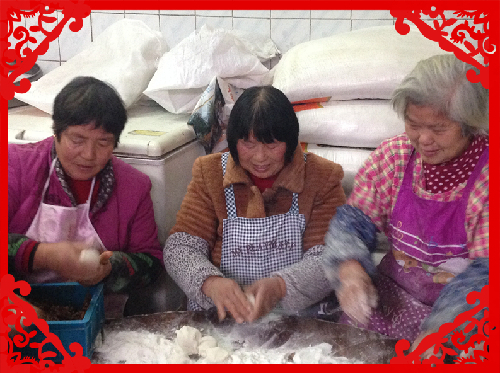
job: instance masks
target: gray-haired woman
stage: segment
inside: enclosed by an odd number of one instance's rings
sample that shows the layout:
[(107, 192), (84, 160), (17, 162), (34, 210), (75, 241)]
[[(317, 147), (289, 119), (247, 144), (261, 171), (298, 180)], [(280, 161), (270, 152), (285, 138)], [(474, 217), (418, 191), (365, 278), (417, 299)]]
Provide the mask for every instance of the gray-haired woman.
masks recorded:
[[(437, 55), (420, 62), (394, 92), (392, 102), (394, 109), (405, 120), (405, 133), (385, 141), (374, 151), (356, 176), (353, 190), (346, 205), (339, 208), (331, 223), (325, 238), (324, 264), (345, 315), (343, 321), (370, 329), (397, 338), (403, 338), (418, 343), (422, 336), (437, 330), (443, 323), (452, 322), (457, 315), (472, 307), (465, 300), (470, 291), (478, 291), (488, 283), (489, 227), (489, 182), (488, 91), (479, 84), (471, 84), (466, 75), (469, 70), (478, 70), (450, 55)], [(369, 254), (376, 246), (375, 231), (384, 232), (389, 239), (391, 248), (376, 269)]]

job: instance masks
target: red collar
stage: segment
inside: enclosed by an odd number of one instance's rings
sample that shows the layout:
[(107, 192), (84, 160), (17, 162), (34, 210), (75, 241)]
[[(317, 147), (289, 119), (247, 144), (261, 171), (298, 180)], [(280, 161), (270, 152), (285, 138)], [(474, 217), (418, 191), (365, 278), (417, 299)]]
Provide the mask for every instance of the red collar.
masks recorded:
[(258, 187), (261, 193), (263, 193), (266, 189), (271, 188), (277, 177), (277, 175), (272, 176), (268, 178), (261, 178), (257, 177), (250, 173), (250, 177), (254, 185)]

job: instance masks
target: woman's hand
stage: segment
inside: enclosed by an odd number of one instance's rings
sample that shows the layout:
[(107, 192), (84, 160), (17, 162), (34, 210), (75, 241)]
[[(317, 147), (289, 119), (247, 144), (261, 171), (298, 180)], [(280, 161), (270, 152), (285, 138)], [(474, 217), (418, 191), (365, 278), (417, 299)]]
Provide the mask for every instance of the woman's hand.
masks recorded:
[(55, 271), (61, 276), (69, 280), (78, 282), (85, 286), (94, 285), (104, 279), (111, 272), (111, 264), (109, 260), (113, 252), (108, 251), (101, 253), (99, 259), (99, 265), (89, 268), (88, 263), (80, 260), (80, 255), (82, 251), (90, 248), (87, 244), (80, 242), (63, 241), (58, 243), (40, 243), (34, 257), (33, 264), (33, 270), (38, 270), (42, 269)]
[(226, 310), (231, 314), (237, 323), (242, 323), (249, 318), (253, 307), (239, 286), (234, 280), (215, 276), (211, 276), (206, 279), (202, 286), (202, 292), (206, 295), (211, 298), (217, 308), (218, 312), (219, 320), (223, 320), (226, 316)]
[(252, 295), (255, 300), (251, 314), (247, 321), (251, 322), (266, 315), (275, 308), (277, 304), (286, 294), (286, 285), (284, 281), (281, 277), (272, 277), (268, 278), (265, 278), (258, 280), (246, 288), (244, 293)]
[(341, 284), (336, 294), (342, 309), (349, 317), (364, 325), (368, 323), (371, 313), (371, 309), (377, 306), (378, 299), (377, 292), (369, 276), (361, 265), (355, 260), (348, 260), (341, 264), (339, 268), (339, 279)]
[(96, 284), (100, 282), (110, 274), (112, 267), (110, 261), (111, 256), (113, 255), (113, 251), (106, 251), (101, 253), (99, 259), (99, 266), (90, 274), (93, 274), (93, 277), (87, 279), (83, 279), (78, 282), (82, 285), (87, 286), (91, 286)]

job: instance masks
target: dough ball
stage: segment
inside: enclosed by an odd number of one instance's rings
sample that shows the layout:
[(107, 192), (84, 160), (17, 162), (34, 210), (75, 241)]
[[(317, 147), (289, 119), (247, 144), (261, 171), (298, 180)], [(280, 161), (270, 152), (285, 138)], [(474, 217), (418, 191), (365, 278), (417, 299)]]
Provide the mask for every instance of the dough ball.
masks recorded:
[(100, 253), (98, 250), (94, 249), (85, 249), (80, 252), (79, 261), (80, 263), (90, 270), (96, 270), (99, 268), (100, 264)]
[(200, 340), (198, 347), (198, 354), (202, 356), (202, 357), (206, 357), (206, 353), (207, 349), (215, 347), (218, 345), (217, 341), (214, 337), (210, 336), (203, 336)]
[(193, 327), (189, 326), (184, 326), (176, 331), (177, 338), (176, 336), (176, 342), (183, 350), (187, 355), (198, 354), (198, 348), (199, 342), (201, 338), (201, 332), (197, 329)]
[(211, 347), (213, 348), (208, 348), (206, 351), (206, 359), (208, 363), (215, 364), (221, 363), (225, 361), (230, 355), (228, 351), (220, 347)]
[(255, 299), (254, 295), (249, 293), (245, 293), (248, 300), (251, 304), (253, 307), (255, 304)]

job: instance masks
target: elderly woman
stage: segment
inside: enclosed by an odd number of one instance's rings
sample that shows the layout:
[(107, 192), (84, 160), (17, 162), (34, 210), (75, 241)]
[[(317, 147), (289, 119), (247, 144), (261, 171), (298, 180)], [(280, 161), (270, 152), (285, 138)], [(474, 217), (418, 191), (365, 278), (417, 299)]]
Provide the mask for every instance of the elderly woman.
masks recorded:
[[(465, 300), (470, 291), (479, 291), (488, 283), (489, 221), (489, 201), (488, 92), (479, 84), (472, 84), (466, 77), (468, 70), (478, 70), (450, 55), (438, 55), (420, 62), (394, 92), (392, 102), (394, 109), (405, 120), (405, 133), (385, 141), (374, 151), (356, 176), (352, 195), (332, 220), (325, 239), (324, 264), (345, 314), (344, 321), (371, 329), (395, 338), (404, 338), (413, 343), (419, 336), (436, 331), (441, 324), (453, 321), (457, 315), (472, 307)], [(375, 247), (375, 231), (385, 232), (392, 247), (375, 270), (369, 254)]]
[(321, 300), (331, 292), (321, 264), (321, 255), (328, 223), (338, 207), (345, 203), (345, 195), (341, 186), (343, 174), (341, 166), (312, 154), (305, 155), (298, 144), (299, 124), (291, 104), (282, 92), (270, 86), (248, 88), (236, 102), (231, 112), (227, 132), (229, 152), (207, 155), (196, 160), (193, 169), (193, 177), (164, 250), (164, 260), (167, 271), (189, 297), (189, 309), (206, 309), (216, 306), (221, 320), (229, 312), (237, 322), (252, 321), (268, 313), (278, 305), (286, 310), (301, 310)]
[[(78, 77), (67, 84), (55, 98), (53, 113), (53, 124), (54, 136), (33, 144), (8, 144), (8, 187), (9, 273), (28, 282), (53, 282), (71, 280), (86, 285), (93, 285), (105, 279), (105, 290), (112, 293), (129, 291), (146, 285), (155, 279), (162, 269), (161, 252), (150, 194), (151, 183), (148, 177), (112, 155), (127, 120), (126, 110), (117, 92), (105, 83), (92, 77)], [(81, 251), (92, 248), (100, 252), (98, 261), (80, 260)]]

